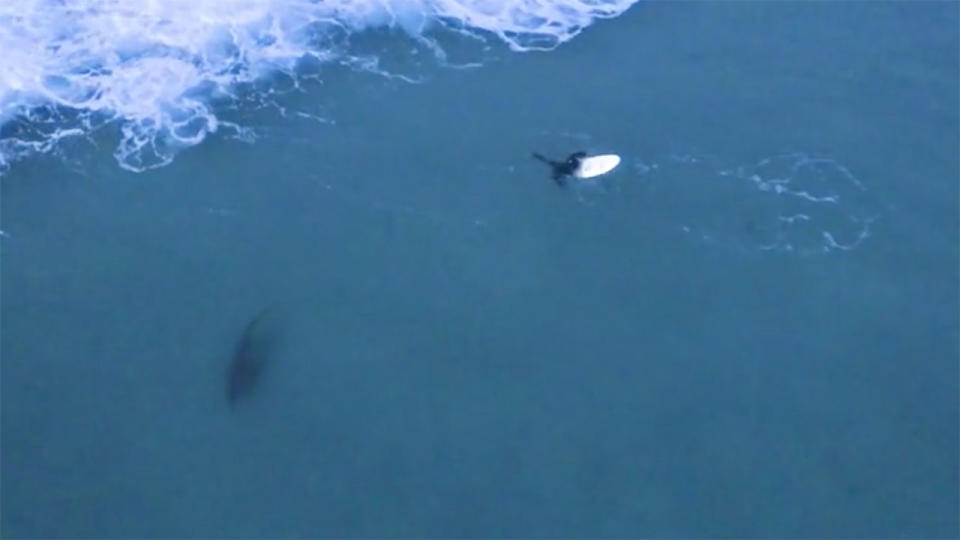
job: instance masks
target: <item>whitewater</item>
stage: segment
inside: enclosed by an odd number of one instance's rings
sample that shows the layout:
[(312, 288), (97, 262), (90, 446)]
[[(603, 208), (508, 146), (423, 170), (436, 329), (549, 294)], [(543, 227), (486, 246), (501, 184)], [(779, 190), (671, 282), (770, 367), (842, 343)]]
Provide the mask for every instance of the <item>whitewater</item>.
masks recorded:
[(245, 84), (268, 80), (280, 72), (296, 79), (301, 66), (345, 62), (358, 69), (379, 70), (377, 56), (358, 53), (351, 40), (360, 34), (390, 31), (430, 52), (440, 65), (446, 62), (444, 45), (458, 39), (474, 42), (478, 51), (489, 43), (499, 43), (516, 52), (551, 50), (575, 37), (598, 19), (616, 17), (629, 8), (636, 0), (338, 0), (228, 0), (208, 3), (189, 0), (10, 0), (0, 4), (0, 130), (0, 175), (21, 157), (56, 150), (62, 139), (85, 136), (106, 126), (117, 131), (114, 155), (120, 167), (137, 172), (171, 163), (178, 149), (198, 144), (210, 134), (226, 128), (240, 133), (244, 127), (218, 118), (217, 105), (232, 102)]

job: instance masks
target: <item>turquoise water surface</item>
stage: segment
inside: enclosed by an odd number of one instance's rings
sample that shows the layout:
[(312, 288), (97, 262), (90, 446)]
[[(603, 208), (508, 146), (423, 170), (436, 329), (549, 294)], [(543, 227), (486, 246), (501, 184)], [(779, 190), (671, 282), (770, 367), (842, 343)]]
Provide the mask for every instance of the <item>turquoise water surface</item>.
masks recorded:
[[(362, 11), (363, 21), (309, 11), (310, 2), (254, 2), (223, 14), (173, 2), (160, 14), (115, 43), (114, 3), (85, 0), (67, 8), (26, 1), (35, 17), (0, 16), (0, 43), (25, 47), (0, 78), (2, 357), (2, 536), (11, 537), (956, 537), (958, 531), (958, 156), (959, 4), (955, 2), (610, 2), (602, 19), (579, 3), (490, 20), (441, 4), (392, 2), (393, 19)], [(264, 367), (253, 391), (232, 408), (226, 402), (226, 373), (245, 327), (265, 307), (270, 310), (256, 330)], [(623, 156), (613, 174), (559, 189), (531, 151), (559, 158), (578, 150)]]

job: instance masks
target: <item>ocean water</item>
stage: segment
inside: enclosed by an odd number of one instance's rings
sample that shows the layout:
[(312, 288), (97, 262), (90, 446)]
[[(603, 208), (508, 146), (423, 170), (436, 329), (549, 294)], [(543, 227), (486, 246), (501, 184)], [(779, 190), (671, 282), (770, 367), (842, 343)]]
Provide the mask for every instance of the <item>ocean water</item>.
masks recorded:
[[(958, 487), (958, 307), (960, 5), (955, 2), (478, 1), (336, 2), (245, 0), (218, 3), (10, 0), (0, 5), (0, 368), (0, 534), (4, 537), (953, 537), (960, 535)], [(264, 342), (264, 368), (254, 390), (231, 409), (226, 400), (226, 372), (247, 324), (266, 307), (256, 338)], [(620, 154), (624, 162), (611, 174), (558, 189), (531, 151), (560, 158), (575, 150)]]

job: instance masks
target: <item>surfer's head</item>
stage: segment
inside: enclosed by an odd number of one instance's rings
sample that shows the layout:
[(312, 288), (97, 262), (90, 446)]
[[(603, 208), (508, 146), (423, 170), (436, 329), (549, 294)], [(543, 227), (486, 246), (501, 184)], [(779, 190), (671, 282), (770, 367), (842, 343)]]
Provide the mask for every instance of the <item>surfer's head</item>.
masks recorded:
[(587, 154), (581, 151), (570, 154), (564, 162), (557, 167), (562, 175), (573, 175), (580, 168), (582, 160)]
[(581, 151), (570, 154), (566, 161), (569, 166), (576, 168), (580, 165), (581, 161), (587, 156), (586, 152)]
[(552, 169), (552, 177), (560, 187), (566, 185), (565, 177), (577, 174), (581, 167), (584, 159), (587, 157), (587, 153), (583, 151), (579, 151), (569, 155), (564, 161), (552, 161), (537, 153), (532, 153), (533, 157), (549, 165)]

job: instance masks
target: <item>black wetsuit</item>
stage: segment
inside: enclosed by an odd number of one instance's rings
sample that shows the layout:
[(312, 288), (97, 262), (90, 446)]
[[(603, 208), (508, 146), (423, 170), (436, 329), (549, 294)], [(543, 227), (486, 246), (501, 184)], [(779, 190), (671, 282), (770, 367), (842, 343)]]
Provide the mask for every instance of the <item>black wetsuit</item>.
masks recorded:
[(569, 155), (566, 160), (560, 162), (551, 160), (538, 153), (533, 153), (532, 156), (550, 166), (552, 170), (552, 178), (558, 185), (562, 187), (566, 186), (566, 177), (573, 175), (580, 166), (582, 160), (587, 154), (581, 151)]

